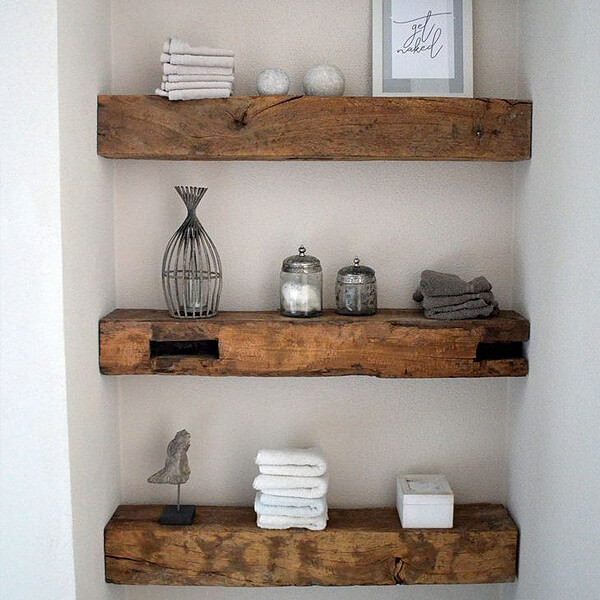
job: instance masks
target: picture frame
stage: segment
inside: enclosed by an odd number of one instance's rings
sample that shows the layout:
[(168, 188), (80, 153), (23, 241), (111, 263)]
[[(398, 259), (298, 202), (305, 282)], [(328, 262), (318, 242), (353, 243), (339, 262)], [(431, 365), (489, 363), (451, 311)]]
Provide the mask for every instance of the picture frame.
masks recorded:
[(473, 51), (472, 0), (372, 0), (372, 19), (373, 67), (372, 96), (438, 96), (473, 97)]

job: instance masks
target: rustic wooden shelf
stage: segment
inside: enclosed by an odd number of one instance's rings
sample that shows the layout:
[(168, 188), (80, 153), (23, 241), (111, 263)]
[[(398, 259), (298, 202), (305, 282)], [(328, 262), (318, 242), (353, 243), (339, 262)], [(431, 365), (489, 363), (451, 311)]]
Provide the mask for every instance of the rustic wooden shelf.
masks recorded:
[(531, 155), (531, 134), (532, 104), (528, 101), (494, 99), (378, 97), (238, 96), (227, 99), (213, 99), (179, 102), (171, 102), (159, 96), (101, 95), (98, 99), (98, 154), (108, 158), (180, 160), (447, 160), (516, 161), (529, 159)]
[(141, 374), (207, 375), (214, 376), (315, 376), (368, 375), (380, 377), (413, 378), (521, 376), (528, 373), (528, 361), (522, 354), (522, 342), (529, 340), (529, 321), (513, 311), (501, 311), (497, 317), (459, 321), (439, 321), (425, 319), (419, 310), (383, 310), (371, 317), (346, 317), (327, 310), (323, 316), (309, 319), (296, 319), (282, 316), (276, 312), (222, 312), (212, 319), (188, 320), (170, 318), (166, 311), (143, 309), (117, 309), (100, 321), (100, 371), (108, 375)]
[(234, 586), (383, 585), (404, 584), (497, 583), (514, 581), (516, 573), (518, 534), (517, 527), (502, 504), (455, 505), (454, 529), (402, 529), (395, 508), (330, 509), (327, 529), (317, 532), (299, 529), (283, 530), (263, 530), (256, 527), (256, 515), (251, 507), (197, 507), (194, 524), (190, 526), (167, 526), (157, 523), (163, 507), (156, 505), (128, 505), (119, 507), (105, 529), (105, 573), (107, 582), (122, 584)]

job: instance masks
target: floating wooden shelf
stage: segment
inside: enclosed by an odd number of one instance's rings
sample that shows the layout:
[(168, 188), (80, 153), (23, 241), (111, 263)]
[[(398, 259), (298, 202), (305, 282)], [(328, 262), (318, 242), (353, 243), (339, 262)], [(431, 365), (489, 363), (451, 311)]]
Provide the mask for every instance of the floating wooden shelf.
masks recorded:
[(518, 537), (517, 527), (502, 504), (455, 505), (454, 529), (402, 529), (395, 508), (330, 509), (327, 529), (319, 532), (300, 529), (282, 530), (264, 530), (257, 527), (254, 509), (243, 507), (197, 507), (195, 521), (191, 526), (167, 526), (157, 523), (163, 507), (155, 505), (119, 507), (105, 529), (105, 572), (107, 582), (123, 584), (234, 586), (302, 586), (315, 585), (338, 586), (361, 585), (493, 583), (513, 581), (515, 577)]
[(530, 159), (531, 154), (531, 131), (532, 105), (529, 101), (459, 98), (318, 97), (298, 96), (237, 97), (179, 102), (171, 102), (159, 96), (120, 96), (100, 95), (98, 99), (98, 154), (108, 158), (181, 160), (281, 160), (296, 159), (311, 160), (449, 160), (514, 161)]
[(529, 322), (515, 312), (503, 311), (493, 318), (458, 321), (425, 320), (420, 310), (383, 310), (371, 317), (344, 317), (327, 310), (323, 316), (309, 319), (286, 318), (275, 312), (222, 312), (212, 319), (188, 320), (170, 318), (166, 311), (141, 309), (117, 309), (100, 321), (100, 371), (108, 375), (141, 374), (207, 375), (214, 376), (314, 376), (365, 375), (402, 378), (522, 376), (528, 373), (528, 361), (522, 354), (522, 342), (529, 340)]

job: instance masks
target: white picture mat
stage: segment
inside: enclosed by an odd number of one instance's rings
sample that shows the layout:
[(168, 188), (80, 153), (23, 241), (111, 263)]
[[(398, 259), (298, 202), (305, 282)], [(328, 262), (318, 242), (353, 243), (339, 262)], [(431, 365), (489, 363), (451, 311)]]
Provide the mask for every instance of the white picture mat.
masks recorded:
[[(473, 97), (473, 57), (472, 0), (460, 0), (462, 4), (462, 53), (460, 54), (462, 65), (461, 73), (457, 73), (462, 76), (462, 85), (459, 91), (452, 91), (452, 80), (447, 78), (418, 78), (412, 79), (406, 78), (392, 81), (400, 83), (401, 91), (392, 91), (384, 90), (384, 46), (387, 42), (388, 48), (391, 48), (391, 40), (384, 40), (384, 0), (372, 0), (372, 38), (373, 42), (372, 89), (373, 96), (440, 96)], [(400, 0), (400, 2), (413, 1), (427, 3), (422, 0)], [(454, 43), (460, 43), (459, 39)]]
[(424, 5), (423, 0), (391, 0), (392, 58), (392, 75), (394, 79), (453, 79), (455, 75), (454, 46), (454, 0), (428, 0)]

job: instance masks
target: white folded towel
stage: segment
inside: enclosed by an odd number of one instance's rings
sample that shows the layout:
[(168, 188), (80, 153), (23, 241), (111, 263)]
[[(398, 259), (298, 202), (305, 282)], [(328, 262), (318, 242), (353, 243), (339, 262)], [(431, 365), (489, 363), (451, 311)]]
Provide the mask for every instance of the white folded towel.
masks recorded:
[(323, 475), (319, 477), (284, 476), (274, 475), (260, 474), (253, 480), (253, 489), (261, 491), (266, 491), (269, 495), (305, 498), (321, 498), (326, 495), (328, 487), (328, 475)]
[(326, 460), (321, 450), (316, 447), (304, 449), (300, 448), (268, 449), (263, 449), (258, 452), (255, 462), (259, 467), (259, 471), (264, 474), (294, 476), (301, 476), (306, 477), (323, 475), (326, 471)]
[(162, 82), (195, 82), (200, 81), (217, 82), (215, 81), (224, 82), (229, 82), (233, 83), (234, 79), (233, 75), (162, 75)]
[(181, 100), (192, 100), (212, 98), (229, 98), (231, 95), (231, 90), (227, 89), (199, 89), (173, 90), (168, 92), (157, 87), (154, 94), (165, 97), (172, 101)]
[(327, 521), (326, 516), (312, 517), (292, 517), (272, 515), (265, 515), (257, 514), (257, 526), (266, 529), (287, 529), (295, 527), (318, 531), (326, 529)]
[(160, 59), (162, 63), (168, 63), (174, 65), (180, 65), (195, 66), (210, 67), (233, 68), (234, 64), (234, 60), (233, 57), (221, 56), (199, 56), (183, 54), (173, 54), (161, 53)]
[(193, 82), (161, 82), (161, 89), (167, 91), (187, 89), (222, 89), (232, 91), (232, 82), (221, 82), (209, 81), (207, 82), (195, 81)]
[(296, 476), (306, 477), (315, 476), (319, 476), (325, 473), (327, 467), (323, 466), (297, 465), (259, 465), (259, 472), (265, 474), (273, 475)]
[(321, 502), (325, 502), (325, 498), (302, 498), (290, 496), (274, 496), (263, 492), (259, 492), (262, 505), (293, 507), (316, 507), (321, 506)]
[(163, 63), (163, 74), (168, 75), (218, 75), (233, 76), (233, 68), (200, 66), (191, 66)]
[(310, 505), (306, 506), (297, 506), (265, 504), (262, 500), (263, 493), (259, 492), (255, 495), (254, 510), (261, 515), (271, 515), (301, 517), (312, 517), (325, 515), (327, 518), (327, 504), (325, 499), (314, 499)]
[(193, 47), (188, 43), (177, 38), (171, 38), (163, 44), (163, 53), (171, 53), (207, 56), (224, 56), (233, 57), (235, 52), (225, 49), (214, 48), (203, 46)]

